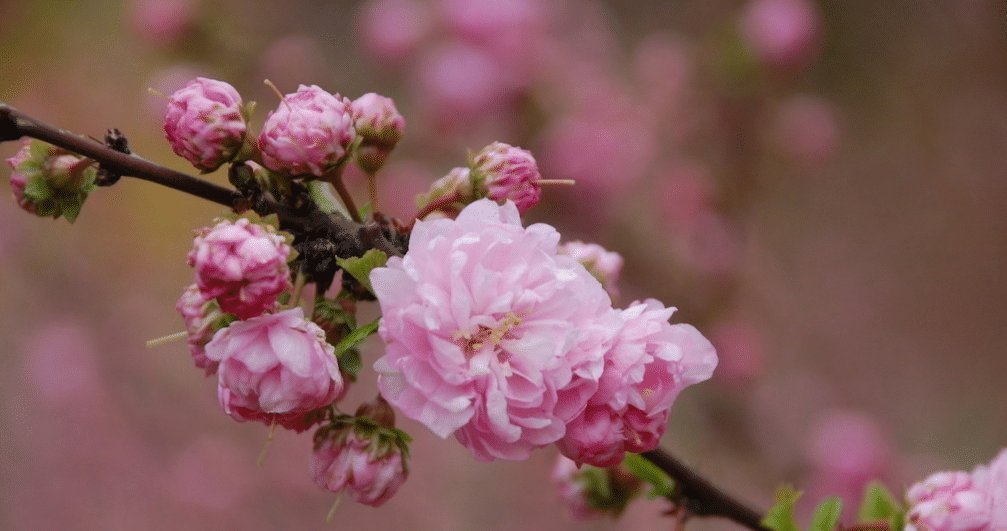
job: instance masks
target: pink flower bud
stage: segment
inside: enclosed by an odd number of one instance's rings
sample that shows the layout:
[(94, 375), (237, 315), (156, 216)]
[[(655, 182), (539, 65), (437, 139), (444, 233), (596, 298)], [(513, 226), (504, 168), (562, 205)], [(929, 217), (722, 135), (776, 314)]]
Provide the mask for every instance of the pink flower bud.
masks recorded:
[(269, 114), (258, 138), (258, 146), (262, 153), (263, 163), (268, 169), (296, 176), (312, 175), (320, 178), (337, 167), (344, 161), (356, 134), (353, 124), (353, 109), (351, 101), (338, 95), (331, 94), (314, 85), (308, 86), (301, 85), (297, 92), (286, 95), (277, 109)]
[(965, 472), (939, 472), (910, 487), (906, 497), (911, 507), (907, 515), (908, 524), (906, 529), (913, 531), (945, 531), (960, 530), (965, 531), (995, 529), (990, 526), (992, 501), (985, 489), (974, 481), (971, 475)]
[(219, 363), (218, 374), (218, 397), (225, 412), (238, 421), (256, 420), (268, 424), (276, 423), (289, 429), (300, 431), (309, 427), (317, 419), (305, 415), (332, 403), (342, 390), (343, 382), (332, 346), (326, 342), (324, 330), (305, 318), (300, 307), (276, 313), (263, 315), (234, 323), (218, 332), (205, 347), (206, 356), (210, 361)]
[(6, 160), (12, 169), (10, 176), (10, 183), (13, 196), (19, 207), (32, 214), (36, 213), (35, 205), (24, 196), (24, 189), (28, 180), (26, 174), (19, 170), (19, 167), (30, 158), (31, 142), (27, 140), (23, 142), (22, 147), (15, 155)]
[(240, 95), (229, 83), (198, 77), (170, 95), (164, 119), (164, 130), (166, 137), (174, 152), (189, 161), (195, 167), (205, 172), (213, 171), (233, 159), (242, 146), (246, 132), (246, 121)]
[(188, 286), (176, 304), (176, 309), (181, 315), (185, 323), (188, 336), (187, 341), (190, 353), (197, 368), (204, 369), (207, 376), (216, 374), (218, 364), (206, 358), (204, 347), (213, 337), (218, 330), (226, 326), (234, 319), (221, 312), (217, 303), (204, 297), (196, 284)]
[(500, 203), (509, 200), (514, 201), (520, 212), (524, 213), (540, 201), (541, 188), (538, 182), (541, 178), (535, 159), (529, 151), (500, 142), (495, 142), (484, 148), (474, 156), (470, 166), (475, 189), (482, 195)]
[(351, 430), (343, 437), (325, 440), (317, 447), (312, 456), (310, 466), (311, 473), (316, 484), (323, 488), (336, 493), (345, 491), (356, 502), (376, 507), (381, 505), (391, 498), (408, 477), (408, 470), (404, 459), (398, 447), (393, 444), (380, 444), (374, 439), (361, 439)]
[(612, 298), (618, 296), (618, 282), (623, 266), (623, 257), (617, 253), (608, 251), (600, 245), (592, 243), (586, 243), (579, 241), (572, 241), (559, 246), (559, 252), (570, 256), (585, 266), (588, 271), (600, 281)]
[(815, 52), (819, 30), (819, 15), (814, 5), (805, 0), (753, 0), (745, 8), (740, 23), (740, 32), (759, 59), (771, 66), (782, 68), (795, 68), (803, 66), (809, 61)]
[(358, 134), (361, 138), (361, 142), (357, 149), (356, 156), (358, 164), (369, 173), (374, 173), (382, 167), (389, 153), (397, 144), (403, 135), (405, 127), (405, 120), (395, 107), (394, 101), (390, 98), (373, 93), (368, 93), (353, 101), (353, 113), (354, 125)]
[(573, 517), (579, 520), (584, 520), (601, 517), (605, 514), (590, 505), (584, 479), (576, 462), (560, 454), (553, 468), (550, 478), (557, 490), (560, 497)]
[(130, 21), (132, 31), (138, 36), (155, 45), (172, 45), (178, 43), (193, 26), (196, 10), (192, 0), (134, 0), (130, 8)]
[(475, 194), (469, 168), (455, 167), (448, 174), (434, 182), (428, 192), (417, 197), (417, 204), (421, 209), (435, 201), (452, 201), (445, 208), (449, 206), (461, 208), (477, 199)]
[(290, 287), (289, 272), (287, 262), (291, 249), (283, 237), (275, 232), (272, 227), (255, 224), (243, 218), (233, 222), (225, 220), (211, 228), (207, 227), (198, 231), (187, 261), (195, 270), (196, 282), (204, 298), (216, 300), (224, 312), (235, 314), (241, 320), (259, 315), (275, 306), (278, 295)]

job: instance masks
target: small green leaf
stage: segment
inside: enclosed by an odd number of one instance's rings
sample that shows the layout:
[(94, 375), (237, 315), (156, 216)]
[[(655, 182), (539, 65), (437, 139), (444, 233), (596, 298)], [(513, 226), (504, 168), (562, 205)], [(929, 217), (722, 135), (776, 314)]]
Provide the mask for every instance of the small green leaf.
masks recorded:
[(338, 356), (338, 364), (340, 369), (345, 372), (351, 381), (356, 381), (362, 366), (362, 360), (359, 351), (351, 348), (347, 350)]
[(761, 522), (765, 527), (775, 531), (800, 531), (794, 519), (794, 508), (796, 503), (801, 496), (801, 492), (796, 490), (790, 485), (783, 485), (776, 490), (776, 501), (773, 507), (771, 507)]
[(812, 521), (810, 531), (835, 531), (842, 513), (842, 502), (840, 498), (834, 496), (826, 499), (816, 508)]
[(641, 480), (653, 486), (653, 490), (647, 495), (652, 498), (670, 496), (674, 490), (674, 482), (665, 472), (648, 460), (637, 454), (631, 453), (627, 453), (622, 464), (626, 468)]
[(387, 261), (387, 255), (379, 250), (371, 249), (366, 252), (363, 256), (337, 259), (337, 264), (344, 270), (352, 276), (373, 294), (374, 292), (369, 277), (371, 270), (377, 267), (383, 267)]
[(361, 343), (378, 330), (380, 319), (357, 328), (352, 331), (335, 346), (335, 356), (340, 357), (348, 351)]
[(24, 196), (33, 202), (38, 203), (50, 198), (54, 194), (49, 186), (44, 176), (37, 173), (27, 181), (23, 191)]
[(878, 482), (871, 482), (866, 489), (863, 500), (859, 508), (858, 517), (860, 522), (884, 521), (889, 523), (890, 529), (901, 529), (903, 525), (904, 511), (901, 505), (884, 485)]

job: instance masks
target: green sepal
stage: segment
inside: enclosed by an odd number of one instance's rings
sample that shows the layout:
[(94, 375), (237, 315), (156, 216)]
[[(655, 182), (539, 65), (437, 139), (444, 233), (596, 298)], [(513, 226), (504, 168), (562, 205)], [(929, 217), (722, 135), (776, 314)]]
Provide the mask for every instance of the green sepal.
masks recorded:
[(341, 258), (337, 259), (337, 263), (341, 268), (352, 276), (369, 291), (373, 294), (374, 291), (369, 278), (370, 272), (375, 268), (384, 266), (387, 261), (387, 256), (384, 252), (374, 249), (370, 249), (363, 256), (357, 257)]
[(881, 521), (886, 522), (890, 529), (902, 529), (904, 525), (904, 508), (884, 485), (876, 481), (871, 483), (866, 487), (863, 500), (860, 505), (858, 512), (858, 519), (862, 523)]
[(774, 504), (769, 510), (761, 522), (762, 525), (774, 531), (800, 531), (794, 519), (794, 511), (796, 503), (801, 496), (802, 492), (794, 489), (792, 485), (782, 485), (777, 490)]
[(810, 527), (810, 531), (834, 531), (838, 525), (842, 512), (842, 501), (839, 497), (833, 496), (822, 501), (815, 510)]
[(358, 350), (351, 348), (336, 357), (337, 359), (340, 370), (344, 373), (351, 382), (357, 381), (359, 373), (362, 368), (362, 359)]
[(354, 329), (335, 346), (335, 354), (338, 358), (361, 343), (378, 330), (380, 318), (372, 322)]
[(674, 492), (675, 483), (670, 476), (650, 461), (637, 454), (631, 453), (627, 453), (622, 463), (623, 466), (640, 479), (654, 488), (647, 494), (648, 498), (653, 499), (659, 497), (670, 497)]
[(33, 203), (40, 203), (52, 197), (53, 192), (44, 176), (38, 173), (30, 177), (26, 183), (23, 191), (24, 197), (28, 199)]

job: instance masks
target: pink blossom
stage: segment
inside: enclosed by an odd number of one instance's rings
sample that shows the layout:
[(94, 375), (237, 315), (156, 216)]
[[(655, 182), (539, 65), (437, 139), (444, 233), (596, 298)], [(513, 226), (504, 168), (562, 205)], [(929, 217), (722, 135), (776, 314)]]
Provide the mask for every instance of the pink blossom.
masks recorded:
[(1007, 529), (1007, 449), (1000, 451), (998, 455), (993, 459), (989, 465), (980, 465), (972, 472), (973, 480), (988, 493), (992, 501), (991, 514), (991, 528), (996, 529)]
[(520, 212), (524, 213), (539, 202), (541, 194), (541, 187), (538, 182), (541, 178), (536, 161), (529, 151), (500, 142), (495, 142), (481, 149), (472, 159), (471, 174), (475, 189), (490, 199), (499, 202), (510, 200), (514, 202)]
[(241, 147), (246, 133), (246, 126), (241, 97), (229, 83), (201, 77), (197, 77), (170, 96), (164, 118), (164, 132), (173, 151), (204, 172), (214, 171), (235, 156)]
[(13, 196), (19, 207), (30, 213), (36, 213), (35, 205), (24, 196), (24, 189), (27, 183), (28, 179), (27, 175), (22, 171), (18, 167), (31, 158), (31, 142), (25, 139), (20, 150), (13, 156), (6, 160), (12, 169), (10, 176), (10, 183)]
[(255, 224), (243, 218), (233, 222), (224, 219), (212, 228), (206, 227), (198, 231), (188, 258), (189, 265), (195, 268), (196, 282), (204, 298), (217, 300), (222, 310), (243, 319), (256, 316), (273, 307), (279, 295), (290, 287), (289, 272), (287, 262), (291, 249), (282, 236), (276, 233), (271, 227)]
[(397, 144), (403, 135), (405, 127), (405, 120), (398, 111), (392, 99), (375, 93), (367, 93), (353, 101), (353, 119), (356, 130), (361, 139), (360, 145), (356, 149), (356, 159), (361, 168), (370, 173), (378, 171), (383, 165), (389, 153)]
[(401, 453), (395, 445), (388, 445), (384, 448), (368, 439), (358, 438), (352, 431), (343, 438), (334, 440), (325, 440), (313, 453), (310, 464), (311, 474), (316, 484), (320, 487), (337, 493), (345, 490), (354, 501), (376, 507), (381, 505), (391, 498), (406, 480), (408, 475), (408, 469)]
[(471, 45), (459, 43), (441, 45), (427, 53), (417, 67), (416, 92), (419, 105), (437, 126), (450, 129), (478, 117), (484, 120), (486, 115), (509, 108), (512, 93), (506, 85), (504, 72), (488, 53)]
[(344, 161), (356, 133), (353, 126), (351, 101), (337, 94), (333, 95), (314, 85), (308, 86), (301, 85), (296, 93), (287, 94), (277, 109), (268, 115), (258, 139), (258, 146), (262, 153), (263, 163), (268, 169), (296, 176), (311, 174), (316, 177), (324, 176)]
[(573, 517), (579, 520), (584, 520), (604, 516), (603, 512), (599, 511), (590, 505), (584, 480), (581, 476), (578, 464), (563, 455), (559, 455), (552, 471), (550, 478), (557, 490), (560, 497)]
[(206, 357), (204, 347), (212, 338), (216, 331), (222, 327), (222, 319), (224, 315), (214, 301), (206, 299), (199, 289), (198, 285), (194, 284), (186, 288), (176, 304), (176, 310), (181, 314), (186, 327), (188, 347), (196, 367), (204, 369), (206, 376), (215, 374), (217, 370), (217, 363), (210, 360)]
[(775, 67), (802, 67), (815, 54), (819, 30), (819, 15), (814, 5), (806, 0), (752, 0), (745, 8), (740, 21), (740, 32), (754, 52), (763, 62)]
[(305, 415), (333, 402), (343, 389), (343, 382), (332, 346), (326, 342), (324, 331), (312, 322), (305, 319), (301, 307), (236, 322), (218, 332), (205, 347), (206, 357), (213, 362), (218, 362), (218, 397), (225, 412), (238, 421), (256, 420), (268, 424), (276, 423), (287, 428), (301, 431), (309, 427), (316, 419)]
[(192, 0), (134, 0), (130, 8), (130, 22), (132, 31), (138, 36), (155, 45), (172, 45), (177, 43), (192, 29), (196, 10)]
[(578, 241), (571, 241), (560, 246), (559, 252), (570, 256), (584, 265), (587, 270), (599, 280), (612, 297), (616, 297), (618, 293), (618, 282), (623, 266), (623, 259), (621, 255), (615, 252), (608, 251), (603, 247), (597, 244)]
[(975, 482), (970, 474), (963, 472), (939, 472), (910, 487), (906, 497), (910, 507), (907, 517), (907, 531), (981, 531), (991, 530), (991, 499), (987, 491)]
[(443, 219), (416, 222), (406, 256), (390, 258), (386, 267), (374, 269), (370, 275), (383, 315), (379, 332), (386, 346), (386, 354), (375, 363), (382, 396), (409, 417), (418, 420), (442, 438), (452, 434), (480, 460), (527, 458), (531, 450), (554, 442), (564, 435), (567, 423), (582, 412), (590, 395), (594, 394), (603, 364), (602, 357), (620, 321), (600, 283), (572, 258), (557, 254), (558, 233), (545, 223), (522, 228), (517, 208), (510, 200), (502, 206), (484, 199), (467, 206), (455, 220)]
[(428, 9), (424, 2), (413, 0), (370, 0), (364, 6), (358, 20), (362, 41), (368, 52), (380, 60), (392, 63), (398, 63), (412, 55), (428, 32), (430, 24)]
[[(676, 397), (684, 388), (710, 378), (717, 363), (717, 355), (711, 343), (693, 327), (685, 324), (672, 325), (668, 321), (675, 309), (663, 307), (658, 301), (652, 299), (641, 303), (635, 303), (621, 313), (623, 325), (605, 357), (605, 365), (597, 391), (589, 400), (589, 405), (582, 416), (573, 422), (567, 435), (558, 444), (561, 451), (575, 461), (600, 466), (612, 466), (621, 461), (624, 451), (641, 452), (654, 449), (664, 431), (668, 413)], [(600, 438), (596, 436), (603, 431), (612, 432), (615, 436)]]
[(803, 95), (791, 98), (779, 109), (775, 127), (776, 142), (785, 153), (798, 160), (812, 162), (822, 162), (828, 160), (838, 149), (840, 134), (838, 120), (833, 106), (825, 100), (814, 96)]

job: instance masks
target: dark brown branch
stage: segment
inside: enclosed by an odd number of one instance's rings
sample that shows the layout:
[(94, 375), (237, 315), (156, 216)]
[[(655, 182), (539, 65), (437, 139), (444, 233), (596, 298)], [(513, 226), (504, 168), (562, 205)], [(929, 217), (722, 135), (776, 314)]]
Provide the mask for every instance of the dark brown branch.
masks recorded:
[[(115, 174), (138, 178), (190, 194), (222, 205), (232, 209), (240, 195), (233, 190), (114, 149), (98, 141), (60, 129), (27, 115), (8, 105), (0, 103), (0, 142), (16, 140), (23, 137), (34, 138), (95, 160), (105, 169)], [(263, 214), (278, 213), (282, 228), (300, 233), (311, 233), (329, 238), (335, 243), (340, 256), (359, 256), (371, 248), (377, 247), (390, 255), (400, 255), (402, 251), (382, 239), (361, 238), (362, 234), (372, 234), (371, 228), (337, 215), (322, 215), (317, 211), (304, 212), (270, 200), (266, 200)]]
[(726, 493), (673, 456), (661, 448), (640, 454), (668, 474), (675, 482), (676, 493), (680, 501), (691, 514), (698, 516), (717, 516), (727, 518), (749, 529), (762, 530), (767, 529), (761, 525), (762, 515)]

